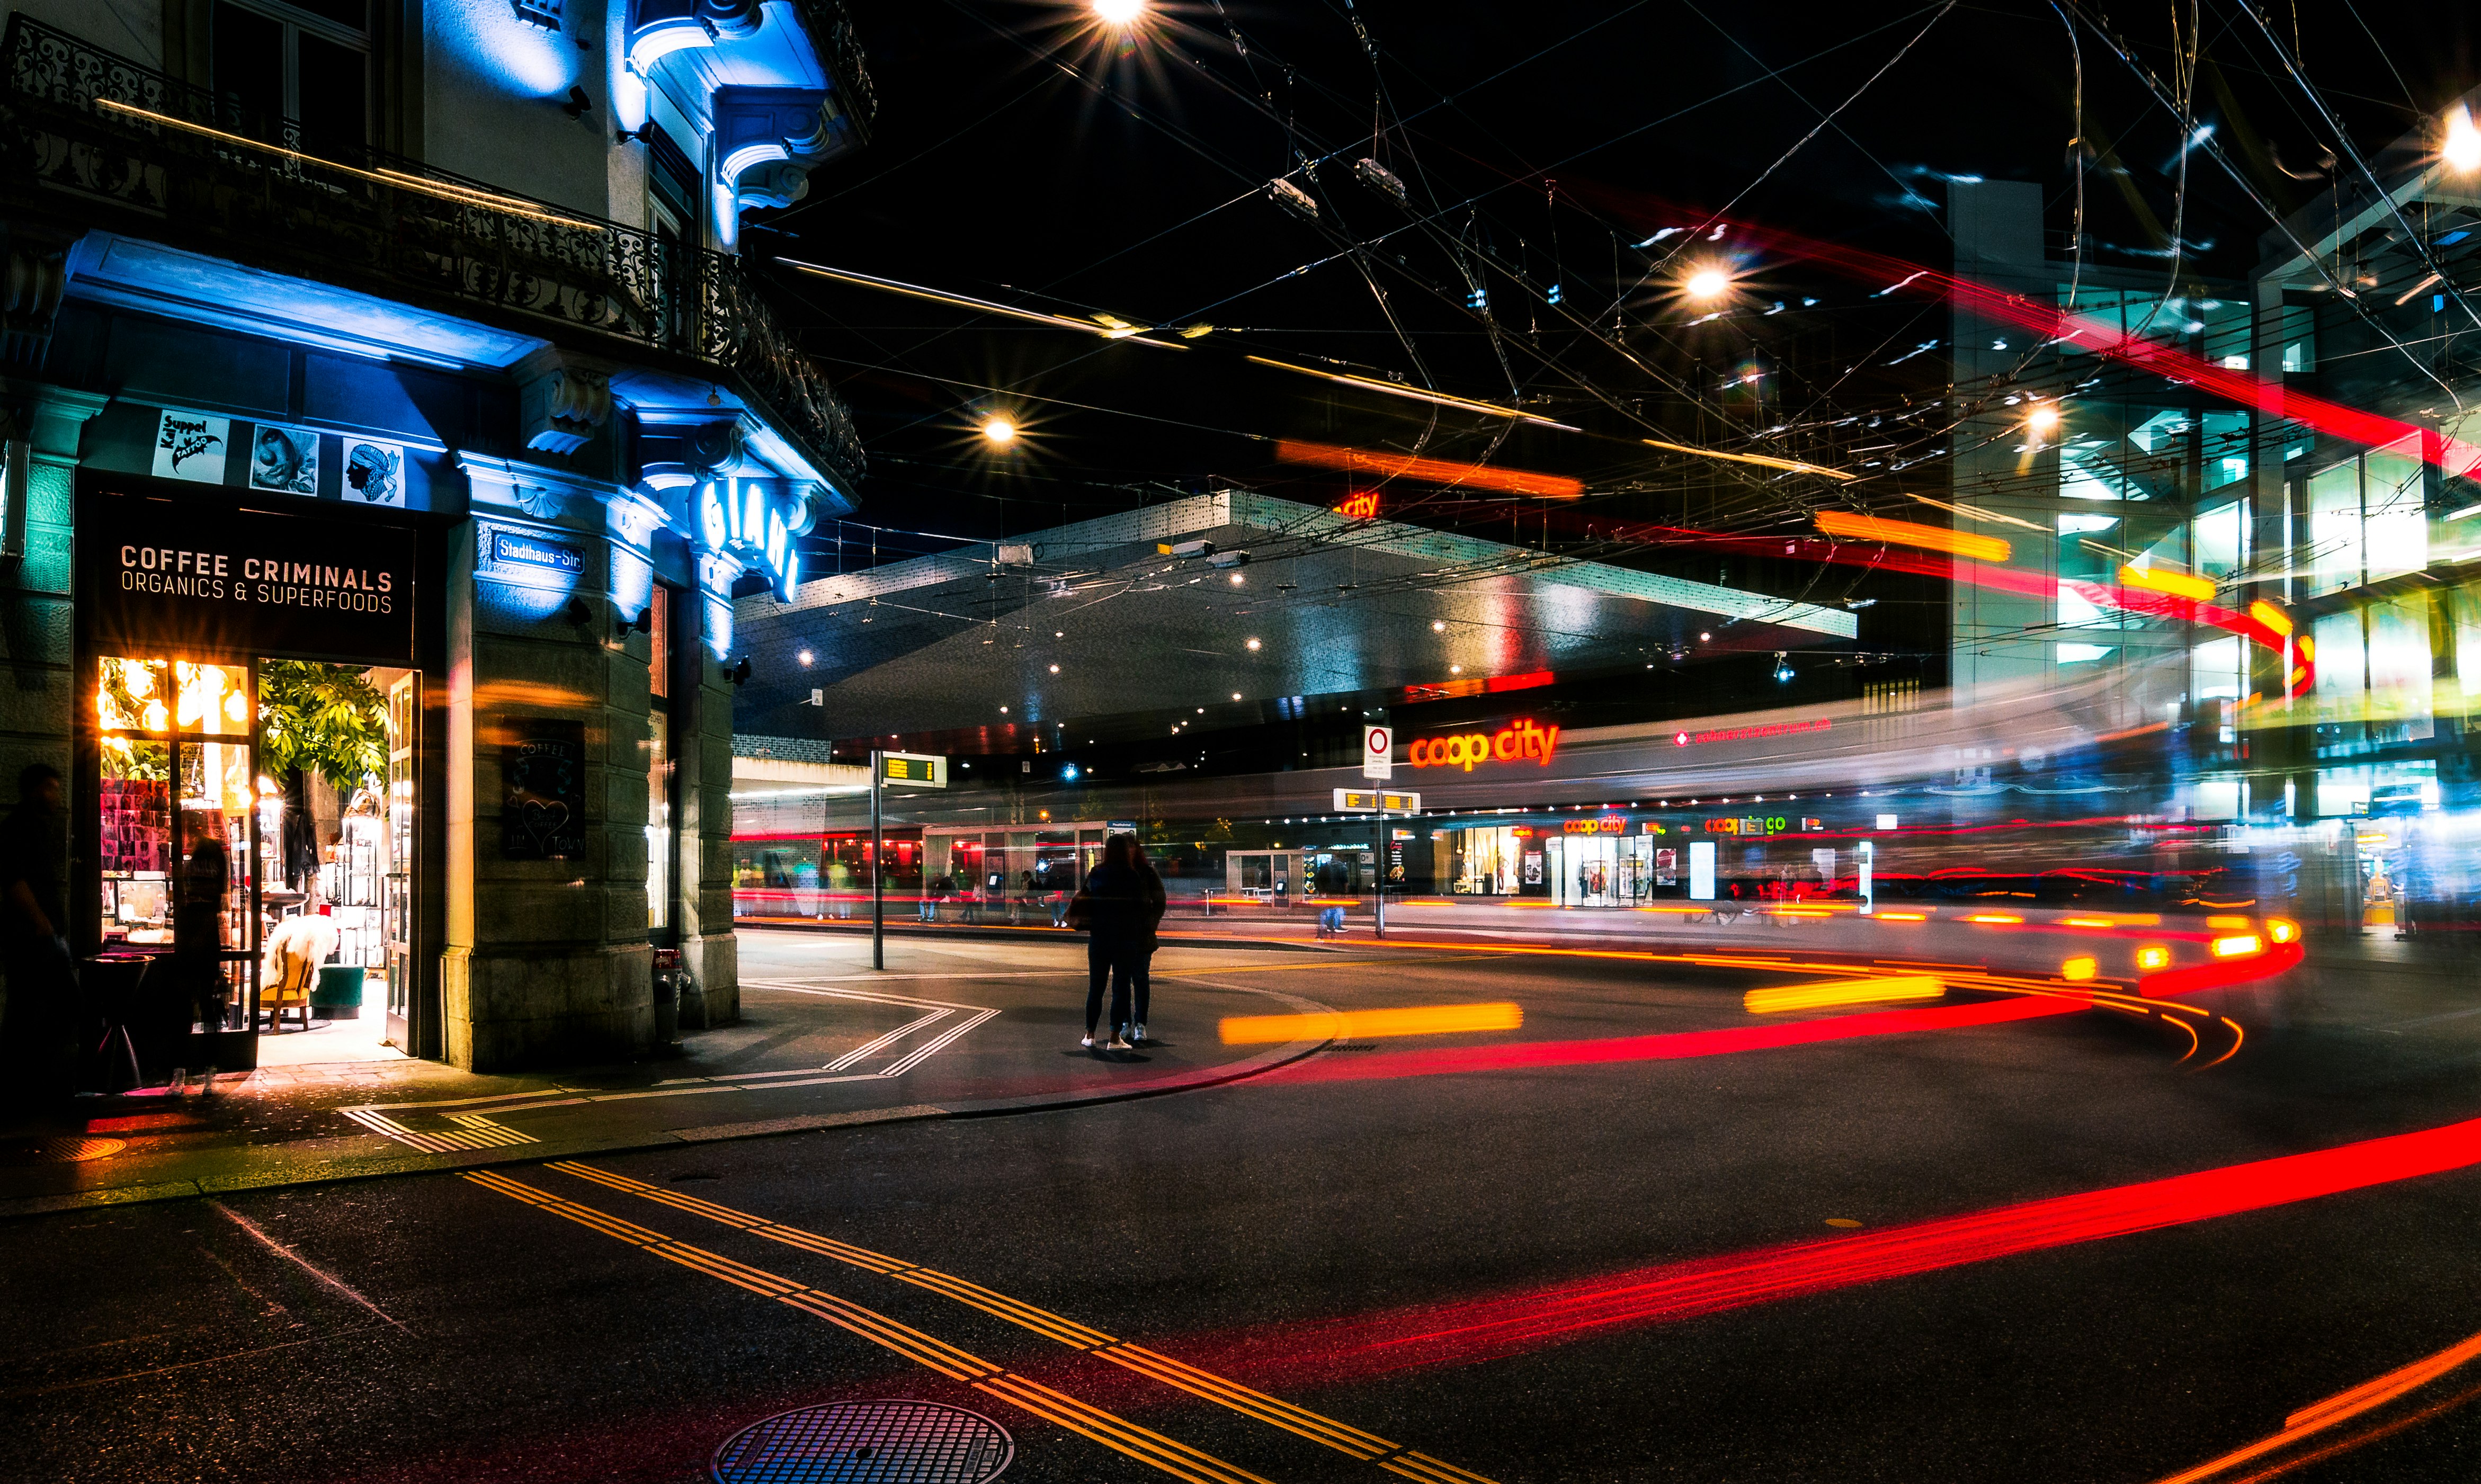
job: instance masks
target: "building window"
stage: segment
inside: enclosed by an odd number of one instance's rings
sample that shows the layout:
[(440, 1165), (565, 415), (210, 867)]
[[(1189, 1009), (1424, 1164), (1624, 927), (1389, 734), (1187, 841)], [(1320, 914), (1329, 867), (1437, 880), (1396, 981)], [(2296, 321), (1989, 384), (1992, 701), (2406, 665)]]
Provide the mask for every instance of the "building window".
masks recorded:
[(648, 817), (645, 828), (647, 852), (646, 884), (649, 936), (660, 946), (669, 947), (674, 926), (673, 864), (675, 860), (672, 749), (669, 673), (672, 662), (671, 590), (658, 582), (652, 589), (647, 615), (652, 642), (649, 666), (650, 709), (647, 758)]
[(226, 126), (253, 137), (280, 143), (281, 119), (300, 122), (300, 148), (330, 158), (358, 154), (369, 143), (370, 47), (366, 0), (217, 0), (212, 16), (211, 52), (212, 87)]

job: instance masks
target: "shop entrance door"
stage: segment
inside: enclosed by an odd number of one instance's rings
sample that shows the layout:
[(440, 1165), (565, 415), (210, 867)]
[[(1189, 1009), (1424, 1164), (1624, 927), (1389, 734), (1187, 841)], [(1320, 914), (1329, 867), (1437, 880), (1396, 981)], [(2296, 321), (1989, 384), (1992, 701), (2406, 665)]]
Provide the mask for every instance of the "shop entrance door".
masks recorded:
[(388, 848), (382, 905), (385, 974), (385, 1042), (411, 1054), (411, 998), (415, 973), (413, 868), (415, 802), (415, 727), (420, 709), (419, 673), (408, 673), (396, 679), (387, 691), (388, 751), (384, 819)]

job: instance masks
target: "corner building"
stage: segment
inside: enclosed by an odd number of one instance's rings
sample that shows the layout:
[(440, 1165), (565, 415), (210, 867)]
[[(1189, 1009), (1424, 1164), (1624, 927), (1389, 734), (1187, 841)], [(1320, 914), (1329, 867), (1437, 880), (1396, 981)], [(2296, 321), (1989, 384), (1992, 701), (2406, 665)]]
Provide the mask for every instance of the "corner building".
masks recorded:
[[(656, 957), (676, 952), (716, 1023), (738, 1012), (729, 845), (733, 596), (798, 581), (797, 537), (849, 508), (863, 459), (847, 413), (781, 324), (763, 274), (737, 255), (741, 212), (797, 200), (809, 170), (865, 143), (873, 101), (864, 63), (835, 0), (169, 0), (159, 8), (46, 0), (9, 9), (0, 65), (0, 433), (6, 433), (0, 655), (10, 668), (0, 767), (48, 761), (69, 778), (68, 931), (76, 955), (161, 963), (179, 950), (214, 956), (230, 1010), (168, 1003), (152, 968), (143, 1059), (187, 1068), (249, 1066), (292, 982), (272, 942), (295, 917), (326, 918), (337, 945), (321, 968), (358, 969), (376, 1033), (405, 1053), (483, 1071), (632, 1056), (654, 1043)], [(178, 911), (185, 878), (223, 871), (216, 912)]]

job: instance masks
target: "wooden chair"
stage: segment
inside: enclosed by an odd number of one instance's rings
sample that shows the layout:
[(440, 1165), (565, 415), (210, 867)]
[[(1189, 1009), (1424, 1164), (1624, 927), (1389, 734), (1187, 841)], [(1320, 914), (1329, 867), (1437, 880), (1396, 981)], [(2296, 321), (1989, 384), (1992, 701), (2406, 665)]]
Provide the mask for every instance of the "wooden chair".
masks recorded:
[(303, 1032), (311, 1028), (310, 1004), (311, 989), (317, 978), (318, 964), (304, 956), (278, 951), (263, 963), (258, 1010), (268, 1015), (271, 1033), (281, 1033), (283, 1012), (290, 1007), (300, 1009)]

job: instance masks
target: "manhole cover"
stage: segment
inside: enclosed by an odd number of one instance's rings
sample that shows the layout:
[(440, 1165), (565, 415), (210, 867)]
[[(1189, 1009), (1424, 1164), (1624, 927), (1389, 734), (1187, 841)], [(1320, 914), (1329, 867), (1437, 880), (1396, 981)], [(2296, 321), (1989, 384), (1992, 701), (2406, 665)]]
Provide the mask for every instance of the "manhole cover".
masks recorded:
[(124, 1139), (65, 1135), (0, 1145), (0, 1164), (14, 1165), (92, 1160), (120, 1153), (127, 1145)]
[(809, 1406), (762, 1420), (734, 1435), (718, 1449), (711, 1469), (717, 1484), (981, 1484), (996, 1477), (1013, 1460), (1013, 1440), (995, 1422), (979, 1414), (944, 1404), (908, 1400), (879, 1400)]

